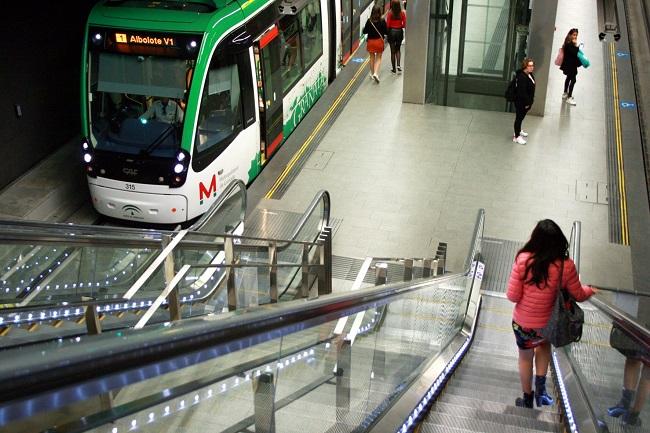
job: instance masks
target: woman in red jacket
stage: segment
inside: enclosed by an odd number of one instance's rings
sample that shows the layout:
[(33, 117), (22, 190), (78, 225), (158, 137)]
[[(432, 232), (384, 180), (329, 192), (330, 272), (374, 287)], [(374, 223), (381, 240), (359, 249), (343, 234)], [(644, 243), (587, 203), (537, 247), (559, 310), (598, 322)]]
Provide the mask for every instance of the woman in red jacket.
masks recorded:
[(391, 71), (393, 74), (402, 72), (401, 64), (401, 45), (403, 40), (406, 23), (406, 13), (402, 10), (400, 0), (391, 0), (390, 6), (390, 10), (386, 15), (386, 23), (388, 31), (388, 40), (391, 52), (391, 63), (392, 67)]
[[(530, 239), (517, 254), (508, 285), (507, 296), (509, 300), (515, 303), (512, 325), (519, 351), (519, 359), (518, 366), (523, 393), (523, 397), (516, 400), (516, 406), (533, 408), (533, 398), (539, 406), (553, 404), (553, 400), (546, 391), (546, 376), (551, 356), (550, 343), (539, 334), (539, 330), (547, 324), (555, 302), (560, 275), (562, 277), (561, 287), (566, 289), (580, 303), (596, 292), (592, 287), (581, 285), (574, 262), (568, 256), (568, 241), (557, 224), (551, 220), (547, 219), (539, 222), (533, 231)], [(535, 394), (532, 389), (533, 363), (535, 364)]]

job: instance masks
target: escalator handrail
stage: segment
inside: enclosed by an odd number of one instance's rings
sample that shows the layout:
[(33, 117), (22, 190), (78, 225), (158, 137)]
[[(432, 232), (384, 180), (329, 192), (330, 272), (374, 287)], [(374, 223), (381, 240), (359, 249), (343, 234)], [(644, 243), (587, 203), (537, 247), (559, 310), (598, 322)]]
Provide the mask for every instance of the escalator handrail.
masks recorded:
[(322, 211), (316, 237), (320, 234), (325, 227), (329, 225), (331, 204), (330, 195), (328, 191), (324, 190), (320, 190), (316, 194), (314, 198), (303, 214), (296, 226), (289, 239), (294, 242), (298, 235), (321, 201), (323, 202), (323, 211)]
[[(54, 395), (73, 386), (84, 386), (87, 392), (99, 389), (94, 386), (102, 382), (136, 369), (140, 372), (133, 381), (144, 380), (145, 376), (153, 377), (247, 347), (361, 311), (366, 308), (380, 306), (395, 298), (427, 288), (434, 284), (440, 284), (466, 277), (471, 271), (471, 264), (460, 272), (414, 281), (395, 283), (348, 292), (332, 294), (325, 297), (308, 300), (303, 299), (228, 313), (220, 320), (210, 320), (204, 317), (136, 330), (122, 330), (118, 338), (111, 332), (81, 339), (79, 343), (64, 348), (53, 344), (51, 348), (29, 347), (0, 365), (0, 401), (19, 403), (36, 395)], [(473, 258), (476, 254), (478, 232), (483, 228), (484, 210), (480, 208), (468, 256)], [(183, 357), (183, 362), (179, 364), (170, 361)], [(1, 413), (4, 404), (0, 404)]]
[[(20, 228), (30, 229), (32, 230), (24, 230), (25, 234), (30, 234), (34, 236), (51, 236), (53, 231), (81, 232), (74, 235), (85, 235), (89, 236), (104, 232), (111, 234), (119, 233), (121, 232), (133, 237), (140, 235), (147, 237), (154, 235), (160, 236), (165, 230), (148, 229), (128, 227), (121, 227), (98, 225), (63, 223), (43, 222), (28, 220), (8, 220), (0, 219), (0, 227), (11, 227), (13, 232), (18, 232)], [(0, 229), (0, 233), (5, 234)]]
[(226, 201), (234, 190), (237, 189), (241, 197), (240, 222), (244, 222), (247, 206), (246, 184), (240, 179), (234, 179), (228, 184), (214, 204), (197, 220), (190, 226), (189, 231), (200, 231), (206, 224), (219, 210)]
[(598, 295), (595, 295), (588, 299), (592, 305), (618, 325), (620, 325), (630, 337), (636, 339), (638, 343), (642, 344), (649, 348), (650, 348), (650, 330), (636, 319), (621, 310), (607, 301), (603, 299)]
[[(589, 302), (597, 308), (602, 313), (607, 316), (615, 322), (619, 324), (641, 343), (650, 346), (650, 330), (631, 316), (627, 314), (617, 307), (608, 302), (597, 295), (590, 297)], [(580, 265), (581, 235), (581, 221), (574, 221), (572, 228), (570, 239), (570, 247), (571, 257), (575, 264), (579, 273)], [(599, 286), (599, 289), (612, 290), (608, 288), (603, 288)]]

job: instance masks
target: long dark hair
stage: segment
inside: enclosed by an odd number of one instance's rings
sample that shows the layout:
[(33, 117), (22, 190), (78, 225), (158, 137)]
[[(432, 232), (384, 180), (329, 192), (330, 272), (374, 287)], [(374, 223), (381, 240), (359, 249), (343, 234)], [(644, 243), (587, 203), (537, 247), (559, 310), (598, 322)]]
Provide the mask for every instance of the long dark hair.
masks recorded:
[(401, 10), (402, 12), (400, 0), (391, 0), (391, 4), (390, 5), (392, 13), (393, 18), (396, 19), (401, 19)]
[(566, 36), (564, 41), (564, 45), (570, 44), (572, 43), (572, 39), (571, 37), (574, 33), (578, 34), (578, 30), (577, 28), (573, 28), (571, 29), (570, 29)]
[(539, 287), (548, 280), (548, 271), (551, 264), (557, 260), (568, 257), (568, 250), (569, 244), (567, 239), (558, 225), (553, 221), (549, 219), (539, 221), (534, 229), (529, 240), (518, 253), (526, 252), (530, 253), (530, 257), (527, 261), (524, 277), (525, 284), (534, 284)]
[(373, 6), (370, 17), (370, 20), (375, 23), (380, 21), (381, 19), (381, 9), (379, 6), (375, 5), (376, 6)]

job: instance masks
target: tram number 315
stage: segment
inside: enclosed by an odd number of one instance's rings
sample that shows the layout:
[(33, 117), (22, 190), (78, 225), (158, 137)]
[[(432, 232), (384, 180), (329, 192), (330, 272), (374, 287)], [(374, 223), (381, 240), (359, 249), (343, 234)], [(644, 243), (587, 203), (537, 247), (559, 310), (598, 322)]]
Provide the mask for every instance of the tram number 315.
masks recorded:
[(135, 184), (130, 183), (126, 183), (125, 186), (125, 190), (134, 191), (135, 191), (136, 187)]

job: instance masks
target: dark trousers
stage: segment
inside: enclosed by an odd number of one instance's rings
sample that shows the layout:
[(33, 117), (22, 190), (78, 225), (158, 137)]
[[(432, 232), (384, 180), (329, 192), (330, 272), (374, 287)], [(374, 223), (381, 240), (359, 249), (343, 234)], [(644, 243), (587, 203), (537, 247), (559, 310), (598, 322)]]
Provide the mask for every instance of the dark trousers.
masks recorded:
[(567, 93), (569, 97), (571, 97), (575, 84), (577, 80), (577, 74), (572, 74), (574, 75), (567, 75), (565, 80), (564, 87), (564, 93)]
[(522, 123), (526, 115), (530, 108), (530, 107), (526, 108), (522, 105), (515, 103), (516, 112), (516, 116), (514, 124), (514, 136), (517, 137), (520, 135), (522, 127)]

